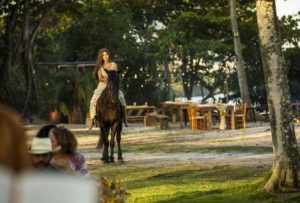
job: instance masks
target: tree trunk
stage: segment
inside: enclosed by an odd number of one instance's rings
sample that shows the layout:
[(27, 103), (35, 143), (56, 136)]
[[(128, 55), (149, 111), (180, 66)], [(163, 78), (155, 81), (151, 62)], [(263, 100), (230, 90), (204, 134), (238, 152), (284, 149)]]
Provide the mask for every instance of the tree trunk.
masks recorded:
[(251, 106), (251, 102), (250, 100), (248, 87), (246, 75), (244, 67), (244, 62), (241, 49), (241, 45), (240, 38), (238, 30), (237, 18), (236, 11), (236, 0), (230, 0), (230, 16), (232, 28), (234, 47), (236, 58), (237, 71), (239, 84), (240, 94), (243, 102), (248, 104), (246, 105)]
[(8, 95), (6, 95), (6, 90), (5, 92), (7, 80), (9, 71), (11, 68), (11, 52), (12, 48), (11, 41), (11, 22), (9, 16), (8, 19), (6, 23), (6, 27), (5, 32), (6, 30), (4, 37), (4, 48), (5, 46), (4, 56), (2, 60), (2, 62), (0, 66), (0, 99), (3, 103), (4, 100), (7, 100)]
[(276, 13), (274, 0), (256, 0), (257, 19), (262, 59), (268, 99), (268, 103), (271, 117), (271, 128), (274, 158), (273, 163), (272, 174), (265, 186), (265, 190), (272, 192), (280, 192), (293, 191), (299, 189), (299, 179), (298, 175), (299, 165), (299, 155), (292, 117), (291, 108), (290, 95), (288, 83), (287, 72), (281, 47), (281, 42)]
[(182, 71), (182, 81), (184, 96), (190, 99), (192, 95), (192, 86), (190, 85), (191, 81), (191, 76), (189, 72), (188, 74), (187, 67), (189, 62), (188, 59), (188, 55), (186, 49), (184, 52), (183, 50), (182, 61), (181, 69)]
[(167, 60), (164, 60), (163, 65), (165, 74), (166, 78), (165, 76), (166, 89), (167, 93), (167, 98), (165, 99), (169, 100), (173, 100), (172, 90), (171, 79), (171, 75), (169, 67), (168, 62)]
[(2, 7), (5, 1), (6, 0), (0, 0), (0, 7)]
[(23, 55), (22, 53), (23, 59), (23, 66), (24, 74), (26, 82), (26, 88), (27, 92), (26, 97), (24, 103), (23, 111), (23, 115), (26, 115), (27, 113), (29, 102), (31, 96), (32, 86), (32, 77), (33, 79), (32, 72), (32, 64), (31, 47), (31, 43), (29, 25), (30, 10), (29, 3), (30, 0), (25, 0), (24, 3), (24, 18), (23, 37)]
[(7, 17), (5, 18), (4, 45), (4, 55), (2, 59), (2, 63), (0, 65), (0, 99), (1, 101), (12, 102), (10, 98), (9, 92), (7, 90), (7, 79), (9, 76), (9, 72), (11, 68), (12, 60), (12, 50), (13, 45), (12, 40), (12, 34), (14, 31), (16, 23), (18, 7), (20, 6), (18, 1), (15, 6), (12, 6), (8, 13)]
[(203, 84), (201, 81), (200, 85), (200, 89), (202, 100), (201, 98), (201, 103), (203, 103), (204, 97), (204, 91), (203, 87), (204, 89)]

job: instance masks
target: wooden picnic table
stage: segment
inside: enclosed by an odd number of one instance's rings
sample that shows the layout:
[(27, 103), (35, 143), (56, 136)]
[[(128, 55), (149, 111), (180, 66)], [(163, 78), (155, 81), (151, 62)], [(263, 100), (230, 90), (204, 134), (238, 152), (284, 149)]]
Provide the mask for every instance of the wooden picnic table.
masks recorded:
[(234, 105), (230, 104), (216, 103), (218, 104), (197, 104), (195, 105), (196, 109), (203, 111), (206, 111), (208, 114), (208, 129), (212, 129), (212, 111), (216, 110), (219, 112), (219, 116), (220, 120), (219, 129), (224, 130), (226, 127), (226, 113), (229, 109), (231, 124), (230, 129), (235, 129), (235, 125), (234, 110)]
[(126, 107), (127, 111), (127, 120), (130, 121), (143, 121), (145, 126), (146, 126), (146, 119), (148, 114), (155, 111), (156, 107), (157, 106), (141, 105), (130, 105)]
[(212, 129), (212, 111), (217, 110), (218, 110), (220, 117), (220, 123), (219, 128), (221, 129), (225, 129), (226, 125), (225, 118), (225, 114), (220, 112), (225, 110), (230, 110), (230, 114), (231, 124), (230, 129), (235, 129), (234, 109), (234, 105), (230, 104), (216, 103), (218, 104), (202, 104), (190, 102), (179, 102), (167, 101), (162, 103), (162, 109), (165, 111), (171, 111), (172, 121), (174, 123), (176, 122), (176, 118), (177, 112), (179, 115), (179, 119), (180, 127), (183, 128), (183, 121), (185, 122), (185, 126), (187, 125), (187, 121), (188, 115), (187, 116), (188, 109), (190, 105), (195, 105), (197, 109), (208, 112), (208, 129)]
[(172, 118), (172, 122), (174, 123), (176, 122), (176, 118), (177, 112), (179, 115), (180, 128), (183, 128), (183, 119), (185, 123), (185, 127), (187, 124), (187, 111), (190, 104), (190, 102), (181, 102), (165, 101), (167, 102), (163, 102), (161, 107), (164, 112), (169, 111), (171, 114)]

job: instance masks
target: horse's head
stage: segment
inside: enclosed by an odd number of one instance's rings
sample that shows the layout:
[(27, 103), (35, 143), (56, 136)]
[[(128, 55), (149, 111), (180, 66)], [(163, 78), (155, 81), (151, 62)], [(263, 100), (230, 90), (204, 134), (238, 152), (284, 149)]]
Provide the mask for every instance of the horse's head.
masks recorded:
[(109, 96), (111, 100), (113, 103), (117, 103), (118, 102), (119, 88), (119, 79), (118, 72), (114, 70), (112, 70), (108, 72), (108, 78), (107, 87), (109, 92)]

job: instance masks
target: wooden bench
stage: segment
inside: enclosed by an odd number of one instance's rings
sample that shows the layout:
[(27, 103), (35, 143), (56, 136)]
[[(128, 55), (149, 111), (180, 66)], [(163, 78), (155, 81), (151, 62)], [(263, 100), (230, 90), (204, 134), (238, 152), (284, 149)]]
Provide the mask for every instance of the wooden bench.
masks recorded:
[(149, 113), (147, 116), (146, 120), (145, 121), (145, 125), (148, 126), (155, 126), (157, 125), (157, 121), (159, 121), (160, 127), (160, 129), (169, 129), (169, 125), (168, 120), (169, 122), (169, 117), (167, 115), (161, 114), (154, 112), (153, 113)]
[[(145, 122), (146, 117), (147, 116), (143, 115), (142, 116), (143, 110), (129, 110), (127, 116), (127, 120), (128, 122), (133, 121), (143, 121)], [(132, 115), (133, 112), (134, 112), (136, 113)]]
[(145, 126), (146, 126), (147, 120), (147, 114), (152, 111), (156, 108), (155, 106), (141, 105), (136, 105), (132, 106), (127, 106), (127, 118), (128, 122), (141, 121), (143, 121)]
[(127, 120), (131, 121), (135, 121), (144, 120), (145, 116), (134, 116), (128, 115), (127, 118)]
[(147, 116), (127, 116), (127, 121), (143, 121), (145, 126), (147, 126)]

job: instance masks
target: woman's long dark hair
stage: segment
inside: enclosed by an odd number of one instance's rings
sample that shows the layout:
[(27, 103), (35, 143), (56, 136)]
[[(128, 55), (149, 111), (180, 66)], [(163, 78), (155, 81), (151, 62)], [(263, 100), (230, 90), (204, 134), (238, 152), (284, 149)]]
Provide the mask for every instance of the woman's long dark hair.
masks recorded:
[(58, 143), (60, 147), (61, 145), (61, 151), (63, 154), (70, 155), (75, 153), (76, 152), (78, 143), (76, 138), (72, 132), (66, 128), (61, 126), (56, 128), (53, 131), (53, 133)]
[(97, 56), (96, 66), (93, 73), (94, 78), (98, 81), (99, 81), (98, 75), (98, 71), (103, 65), (103, 53), (106, 52), (108, 53), (109, 57), (109, 61), (111, 60), (110, 57), (110, 53), (108, 49), (104, 48), (103, 48), (99, 50)]

